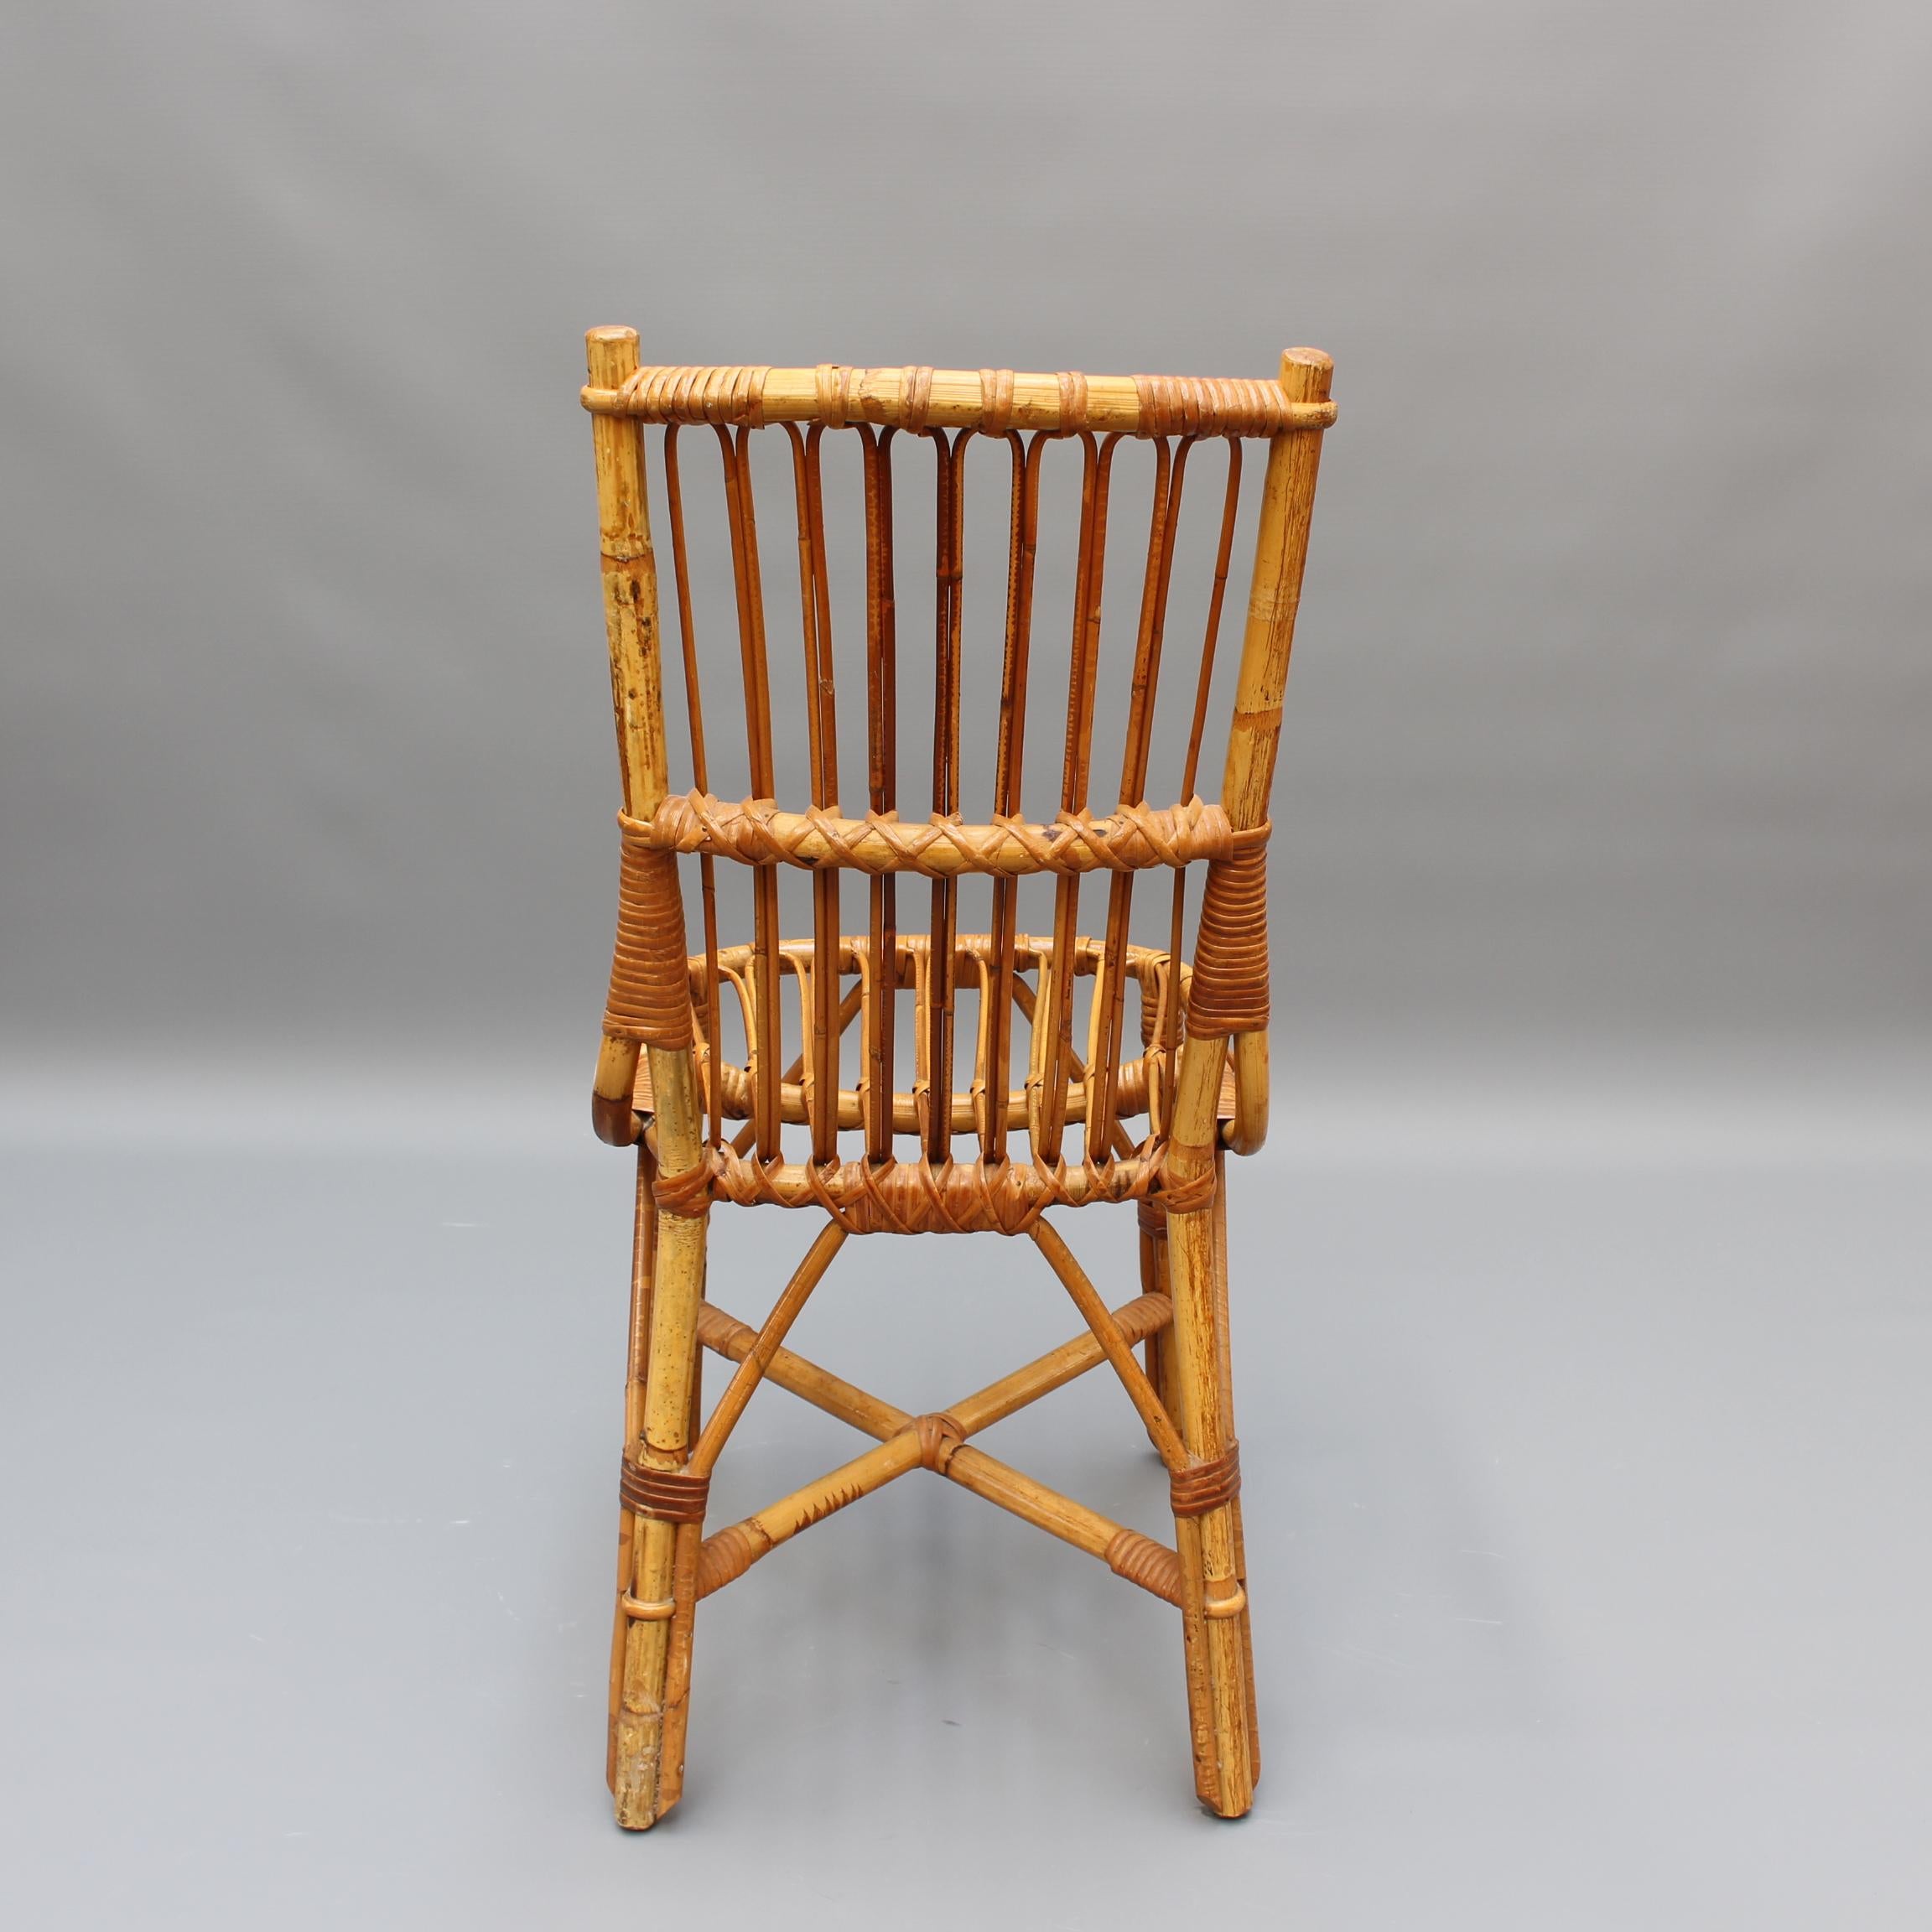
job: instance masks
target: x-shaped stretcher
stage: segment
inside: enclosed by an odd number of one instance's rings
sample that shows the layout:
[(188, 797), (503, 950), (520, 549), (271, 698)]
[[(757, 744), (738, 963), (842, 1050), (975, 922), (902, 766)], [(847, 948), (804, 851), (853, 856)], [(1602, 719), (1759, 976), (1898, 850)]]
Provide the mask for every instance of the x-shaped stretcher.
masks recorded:
[[(1167, 1469), (1176, 1516), (1203, 1515), (1239, 1492), (1239, 1462), (1233, 1449), (1211, 1462), (1193, 1462), (1133, 1348), (1171, 1324), (1173, 1306), (1167, 1294), (1150, 1291), (1110, 1311), (1056, 1230), (1041, 1219), (1029, 1232), (1086, 1321), (1089, 1330), (942, 1410), (911, 1415), (784, 1348), (784, 1337), (847, 1236), (835, 1223), (822, 1231), (758, 1331), (706, 1301), (698, 1310), (697, 1340), (738, 1366), (673, 1487), (700, 1517), (712, 1467), (759, 1382), (767, 1379), (875, 1439), (878, 1445), (752, 1514), (705, 1538), (697, 1552), (696, 1595), (701, 1598), (734, 1580), (778, 1544), (917, 1467), (929, 1469), (1105, 1562), (1116, 1574), (1183, 1609), (1183, 1569), (1177, 1551), (1064, 1495), (972, 1444), (969, 1438), (1107, 1360), (1119, 1376)], [(1209, 1618), (1238, 1616), (1247, 1601), (1239, 1584), (1194, 1607)], [(626, 1594), (623, 1611), (635, 1619), (670, 1618), (674, 1602), (642, 1602)], [(626, 1483), (649, 1484), (649, 1474), (627, 1464)]]

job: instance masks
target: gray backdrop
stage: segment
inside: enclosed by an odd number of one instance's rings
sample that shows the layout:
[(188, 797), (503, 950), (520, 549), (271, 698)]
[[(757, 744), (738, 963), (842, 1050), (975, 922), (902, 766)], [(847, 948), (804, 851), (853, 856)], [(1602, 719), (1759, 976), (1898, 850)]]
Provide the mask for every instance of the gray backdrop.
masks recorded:
[[(1310, 1924), (1923, 1924), (1932, 1898), (1908, 1838), (1929, 1789), (1924, 1539), (1924, 1165), (1932, 1154), (1932, 555), (1930, 14), (1916, 4), (1541, 4), (540, 7), (197, 1), (32, 9), (0, 65), (4, 701), (0, 711), (0, 1123), (8, 1151), (8, 1829), (37, 1923), (532, 1923), (784, 1854), (744, 1895), (805, 1914), (983, 1914), (1030, 1872), (1068, 1924), (1278, 1898)], [(1275, 802), (1277, 1132), (1235, 1213), (1250, 1477), (1271, 1768), (1254, 1820), (1218, 1836), (1187, 1813), (1170, 1631), (1067, 1562), (1041, 1606), (989, 1512), (909, 1490), (839, 1525), (714, 1623), (684, 1815), (642, 1845), (601, 1828), (598, 1703), (626, 1182), (581, 1122), (610, 929), (614, 777), (580, 378), (585, 325), (636, 324), (647, 358), (1267, 373), (1286, 341), (1328, 348), (1338, 372)], [(946, 1396), (963, 1360), (1065, 1327), (1038, 1284), (990, 1289), (985, 1334), (935, 1333), (880, 1290), (887, 1253), (823, 1314), (813, 1348)], [(745, 1501), (842, 1450), (769, 1397)], [(1097, 1388), (1038, 1441), (1104, 1483), (1121, 1408)], [(759, 1217), (732, 1265), (769, 1276), (799, 1237)], [(869, 1813), (860, 1774), (881, 1734), (896, 1769)]]

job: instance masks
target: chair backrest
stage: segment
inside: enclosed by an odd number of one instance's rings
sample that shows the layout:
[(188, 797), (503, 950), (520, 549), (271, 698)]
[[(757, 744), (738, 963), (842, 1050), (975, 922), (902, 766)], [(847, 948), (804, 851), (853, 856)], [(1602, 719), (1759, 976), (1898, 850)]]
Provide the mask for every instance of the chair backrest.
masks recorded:
[[(812, 1161), (837, 1160), (841, 1131), (890, 1161), (896, 1136), (916, 1135), (925, 1162), (950, 1160), (953, 1135), (976, 1134), (983, 1162), (1006, 1159), (1010, 1133), (1024, 1127), (1033, 1161), (1058, 1165), (1069, 1124), (1078, 1124), (1088, 1165), (1130, 1150), (1122, 1113), (1149, 1109), (1157, 1134), (1182, 1029), (1190, 1034), (1253, 1035), (1266, 1020), (1264, 840), (1322, 432), (1333, 418), (1329, 362), (1318, 351), (1283, 356), (1279, 382), (909, 369), (640, 367), (634, 331), (605, 328), (588, 337), (614, 704), (624, 782), (625, 909), (601, 1067), (600, 1130), (622, 1128), (639, 1042), (666, 1052), (696, 1047), (713, 1147), (730, 1116), (773, 1162), (787, 1118), (810, 1127)], [(1036, 611), (1045, 475), (1078, 479), (1063, 689), (1041, 677)], [(1004, 527), (975, 568), (972, 605), (999, 614), (996, 681), (967, 647), (969, 454), (1004, 484)], [(1251, 516), (1256, 543), (1239, 666), (1217, 681), (1223, 606), (1239, 522)], [(1166, 646), (1183, 513), (1207, 498), (1187, 662)], [(1140, 584), (1130, 638), (1103, 654), (1102, 618), (1110, 567), (1118, 574), (1124, 520)], [(1159, 946), (1134, 945), (1130, 932), (1135, 874), (1170, 870), (1174, 890)], [(737, 643), (737, 675), (699, 645), (707, 574), (724, 579)], [(671, 854), (699, 857), (704, 969), (685, 974), (683, 906)], [(1046, 699), (1065, 718), (1057, 773), (1027, 779), (1028, 714)], [(673, 641), (662, 632), (647, 475), (660, 477), (668, 534)], [(787, 943), (779, 914), (781, 874), (810, 875), (811, 938)], [(932, 515), (912, 543), (898, 508), (917, 451), (932, 465)], [(750, 932), (721, 915), (714, 860), (749, 867)], [(930, 641), (908, 645), (906, 557), (931, 584)], [(1039, 875), (1052, 884), (1051, 934), (1018, 928), (1020, 882)], [(1145, 489), (1126, 519), (1115, 486), (1119, 451), (1151, 445)], [(796, 621), (768, 593), (767, 552), (796, 549)], [(1186, 869), (1208, 870), (1192, 969), (1182, 969)], [(1078, 920), (1083, 875), (1109, 875), (1104, 932), (1084, 937)], [(1122, 750), (1096, 771), (1096, 712), (1111, 683)], [(963, 881), (989, 878), (990, 918), (984, 934), (962, 931)], [(896, 1103), (901, 989), (911, 991), (914, 1079)], [(929, 766), (902, 772), (902, 740), (912, 710), (931, 718)], [(956, 1036), (962, 995), (977, 1005), (971, 1077), (956, 1091)], [(1269, 444), (1258, 506), (1244, 510), (1243, 442)], [(841, 875), (865, 880), (863, 932), (842, 929)], [(749, 796), (721, 801), (711, 776), (728, 741)], [(799, 1049), (786, 1072), (784, 979), (797, 980)], [(1138, 988), (1142, 1055), (1124, 1055), (1125, 988)], [(976, 672), (995, 714), (975, 733), (962, 689)], [(1009, 1092), (1015, 1010), (1029, 1031), (1022, 1088)], [(930, 881), (925, 916), (905, 919), (901, 875)], [(1178, 775), (1172, 797), (1147, 796), (1156, 746)], [(709, 551), (688, 527), (702, 495), (720, 532)], [(839, 1078), (840, 1039), (860, 1018), (856, 1079)], [(727, 1008), (736, 1007), (745, 1066), (727, 1062)], [(1218, 800), (1203, 802), (1203, 762), (1221, 760)], [(667, 724), (667, 669), (682, 687), (682, 718)], [(1084, 1051), (1074, 1046), (1076, 994), (1086, 982)], [(673, 788), (671, 745), (688, 758), (689, 789)], [(963, 776), (988, 809), (962, 819)], [(1201, 445), (1221, 445), (1203, 487)], [(1107, 809), (1091, 809), (1096, 784), (1112, 790)]]

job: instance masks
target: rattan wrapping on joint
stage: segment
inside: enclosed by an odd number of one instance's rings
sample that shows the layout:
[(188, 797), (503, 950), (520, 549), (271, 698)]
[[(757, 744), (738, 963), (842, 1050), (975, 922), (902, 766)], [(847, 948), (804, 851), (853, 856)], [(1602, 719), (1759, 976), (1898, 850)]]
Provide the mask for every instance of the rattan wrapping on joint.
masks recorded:
[(699, 1553), (696, 1589), (702, 1598), (739, 1577), (770, 1548), (770, 1543), (752, 1525), (742, 1522), (726, 1527), (704, 1540)]
[(1177, 1607), (1182, 1602), (1180, 1562), (1176, 1552), (1133, 1530), (1124, 1528), (1111, 1540), (1104, 1553), (1104, 1561), (1115, 1574)]
[(707, 1507), (709, 1477), (693, 1475), (683, 1469), (667, 1470), (637, 1462), (626, 1457), (621, 1464), (621, 1498), (630, 1509), (643, 1516), (669, 1523), (701, 1523)]
[(630, 835), (628, 820), (621, 858), (618, 923), (605, 1023), (605, 1033), (669, 1051), (688, 1047), (693, 1040), (683, 908), (675, 859), (672, 854)]
[(944, 1474), (953, 1456), (964, 1439), (964, 1433), (957, 1420), (949, 1414), (937, 1412), (920, 1415), (913, 1421), (919, 1446), (921, 1466), (935, 1473)]
[(1197, 1036), (1265, 1030), (1269, 1015), (1265, 843), (1239, 846), (1228, 857), (1209, 865), (1203, 895), (1187, 1006), (1188, 1031)]
[(762, 397), (767, 367), (751, 366), (686, 366), (640, 368), (619, 392), (626, 400), (625, 412), (647, 421), (763, 426)]
[(1145, 436), (1208, 434), (1262, 436), (1285, 426), (1291, 407), (1279, 383), (1262, 379), (1184, 377), (1137, 375), (1133, 378), (1140, 402), (1140, 435)]
[(1173, 1514), (1178, 1517), (1202, 1516), (1234, 1499), (1240, 1492), (1239, 1443), (1230, 1441), (1222, 1454), (1170, 1473), (1171, 1503)]

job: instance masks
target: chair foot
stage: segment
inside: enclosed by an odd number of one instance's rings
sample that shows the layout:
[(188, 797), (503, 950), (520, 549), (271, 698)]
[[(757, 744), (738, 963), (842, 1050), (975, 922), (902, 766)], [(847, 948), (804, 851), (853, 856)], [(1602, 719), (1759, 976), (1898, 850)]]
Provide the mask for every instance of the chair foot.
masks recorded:
[(668, 1559), (670, 1598), (659, 1603), (626, 1595), (619, 1604), (624, 1623), (621, 1680), (612, 1716), (610, 1780), (616, 1822), (627, 1830), (647, 1831), (675, 1806), (682, 1794), (698, 1556), (703, 1535), (700, 1524), (642, 1523), (647, 1541), (661, 1536), (669, 1550), (644, 1550), (638, 1571), (648, 1575), (653, 1557)]
[(1168, 1262), (1175, 1321), (1166, 1339), (1172, 1350), (1184, 1438), (1194, 1462), (1171, 1478), (1182, 1582), (1189, 1701), (1197, 1794), (1219, 1817), (1237, 1818), (1249, 1810), (1260, 1768), (1251, 1635), (1239, 1504), (1239, 1475), (1228, 1365), (1227, 1265), (1222, 1159), (1216, 1154), (1216, 1196), (1208, 1211), (1170, 1217)]
[(612, 1792), (616, 1823), (630, 1831), (647, 1830), (664, 1815), (675, 1800), (666, 1787), (677, 1780), (667, 1776), (667, 1715), (664, 1696), (663, 1624), (652, 1627), (633, 1623), (627, 1637), (624, 1686), (613, 1723)]
[(1198, 1518), (1192, 1525), (1177, 1524), (1183, 1569), (1183, 1619), (1197, 1794), (1205, 1808), (1222, 1818), (1239, 1818), (1249, 1811), (1259, 1770), (1249, 1615), (1244, 1585), (1238, 1576), (1202, 1575), (1203, 1570), (1215, 1568), (1213, 1551), (1228, 1547), (1234, 1525)]

